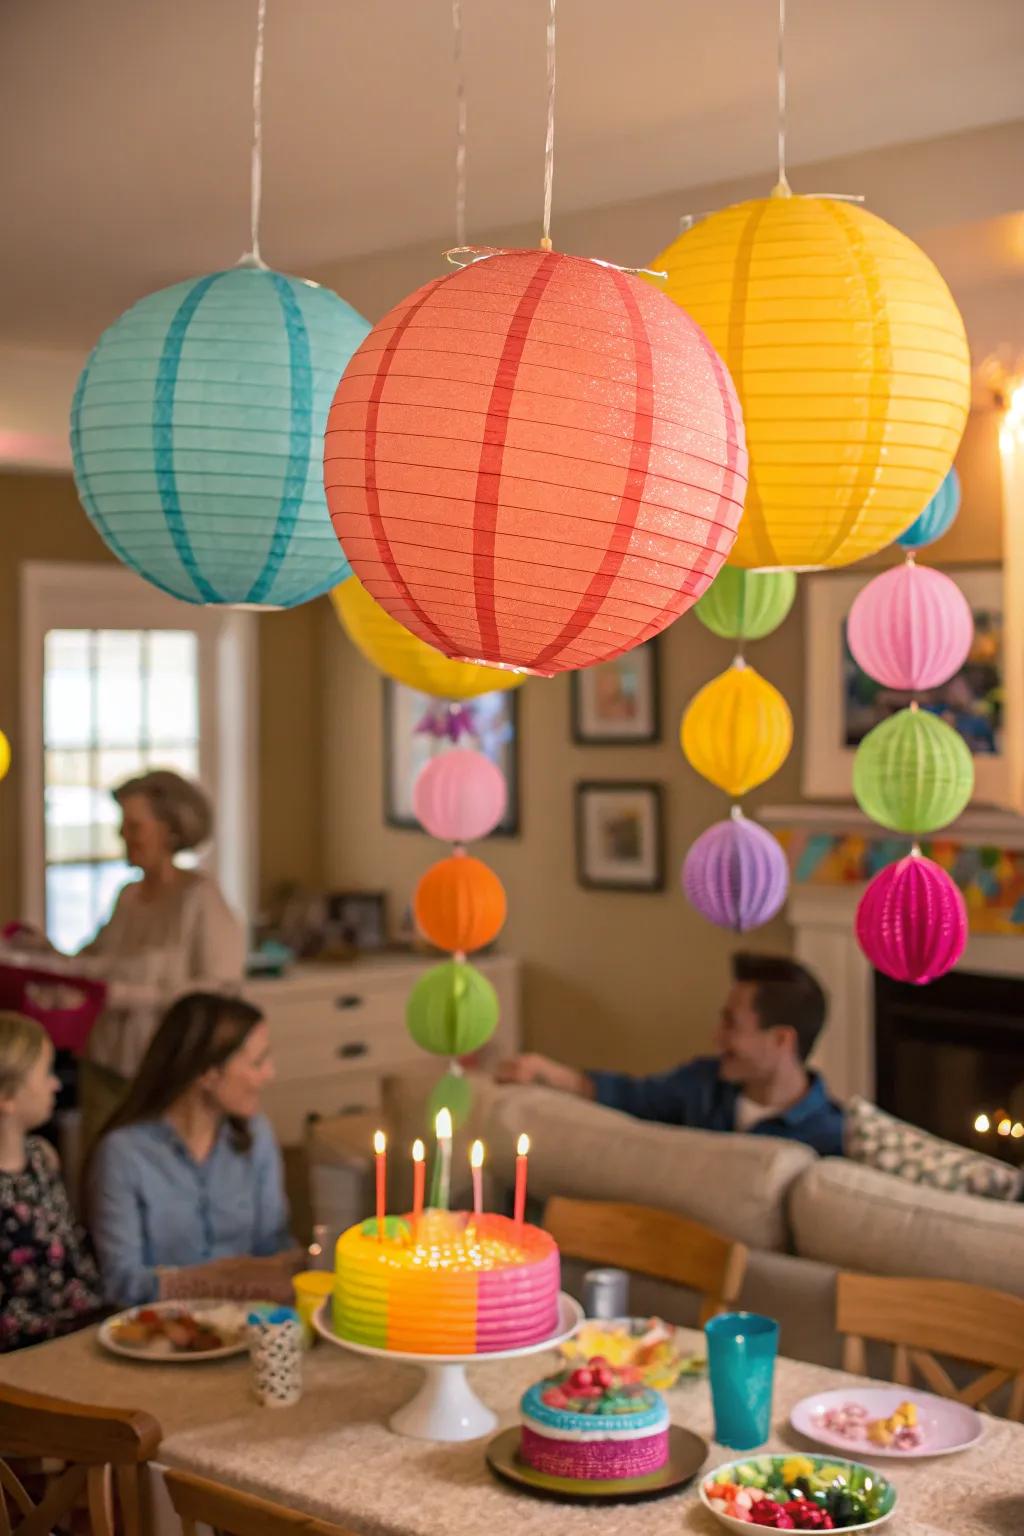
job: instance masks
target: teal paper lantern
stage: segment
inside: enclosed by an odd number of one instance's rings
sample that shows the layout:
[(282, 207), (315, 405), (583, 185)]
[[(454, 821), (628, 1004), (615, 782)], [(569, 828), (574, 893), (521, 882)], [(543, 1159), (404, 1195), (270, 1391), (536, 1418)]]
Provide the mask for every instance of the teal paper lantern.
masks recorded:
[(938, 490), (916, 519), (897, 541), (900, 547), (908, 551), (916, 551), (933, 543), (946, 533), (956, 519), (960, 508), (961, 488), (956, 469), (952, 467), (940, 485)]
[(145, 298), (120, 317), (99, 339), (77, 383), (71, 415), (71, 442), (75, 481), (85, 510), (107, 545), (121, 561), (159, 589), (190, 603), (291, 607), (327, 592), (351, 573), (327, 512), (322, 476), (323, 434), (337, 380), (371, 326), (331, 290), (254, 265), (244, 265), (174, 285)]
[(725, 565), (694, 607), (694, 613), (704, 626), (722, 639), (757, 640), (773, 632), (787, 617), (796, 596), (796, 574), (788, 570), (755, 571)]

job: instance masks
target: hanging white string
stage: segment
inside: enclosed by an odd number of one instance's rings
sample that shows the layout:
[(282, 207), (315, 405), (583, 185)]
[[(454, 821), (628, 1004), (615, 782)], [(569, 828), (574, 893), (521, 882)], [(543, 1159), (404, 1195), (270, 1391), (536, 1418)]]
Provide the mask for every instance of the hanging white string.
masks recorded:
[(251, 239), (250, 250), (242, 263), (263, 267), (259, 237), (262, 197), (262, 92), (264, 57), (264, 38), (267, 0), (258, 0), (257, 15), (257, 30), (254, 60), (253, 85), (253, 131), (251, 165)]
[(466, 173), (467, 155), (467, 114), (463, 49), (462, 0), (452, 0), (453, 42), (453, 55), (456, 84), (456, 106), (457, 112), (455, 178), (455, 235), (458, 248), (466, 246), (466, 229), (467, 187)]
[(787, 86), (785, 62), (785, 40), (786, 0), (779, 0), (777, 54), (778, 92), (778, 189), (781, 193), (790, 191), (786, 171), (787, 99)]
[(549, 0), (549, 16), (547, 26), (547, 121), (545, 147), (543, 221), (541, 247), (545, 250), (551, 250), (552, 246), (550, 235), (553, 185), (556, 69), (556, 0)]

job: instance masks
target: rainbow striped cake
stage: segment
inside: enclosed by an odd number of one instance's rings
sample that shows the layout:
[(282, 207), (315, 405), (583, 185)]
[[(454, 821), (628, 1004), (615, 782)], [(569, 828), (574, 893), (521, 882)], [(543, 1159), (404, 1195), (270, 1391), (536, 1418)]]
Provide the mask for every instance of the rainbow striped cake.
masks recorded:
[(545, 1475), (574, 1480), (610, 1482), (647, 1477), (664, 1467), (669, 1458), (669, 1414), (662, 1394), (639, 1383), (628, 1383), (602, 1358), (596, 1357), (586, 1365), (533, 1385), (521, 1399), (522, 1431), (519, 1456), (523, 1462)]
[(333, 1306), (333, 1330), (341, 1338), (369, 1346), (414, 1354), (474, 1354), (512, 1349), (539, 1342), (557, 1331), (560, 1278), (559, 1254), (553, 1239), (541, 1229), (494, 1214), (480, 1215), (429, 1210), (419, 1218), (387, 1218), (383, 1242), (378, 1239), (375, 1219), (348, 1229), (337, 1241)]

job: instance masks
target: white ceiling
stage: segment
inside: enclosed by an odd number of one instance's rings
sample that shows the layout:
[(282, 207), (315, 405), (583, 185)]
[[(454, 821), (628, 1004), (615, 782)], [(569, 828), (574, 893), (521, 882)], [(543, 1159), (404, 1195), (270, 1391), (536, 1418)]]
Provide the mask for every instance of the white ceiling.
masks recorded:
[[(256, 0), (1, 0), (0, 13), (0, 204), (4, 217), (0, 345), (80, 349), (136, 297), (182, 276), (233, 262), (247, 245), (251, 70)], [(450, 0), (269, 0), (266, 52), (264, 254), (276, 266), (299, 272), (345, 257), (452, 235), (454, 109)], [(774, 0), (560, 0), (555, 210), (603, 205), (772, 168), (774, 149)], [(1024, 117), (1024, 0), (789, 0), (791, 160), (800, 163)], [(539, 215), (544, 98), (544, 34), (547, 0), (463, 0), (469, 108), (470, 232)]]

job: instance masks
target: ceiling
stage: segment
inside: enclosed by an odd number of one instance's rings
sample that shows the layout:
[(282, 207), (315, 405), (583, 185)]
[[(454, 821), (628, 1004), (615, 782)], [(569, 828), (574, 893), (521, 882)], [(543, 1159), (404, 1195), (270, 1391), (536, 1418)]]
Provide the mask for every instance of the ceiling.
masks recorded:
[[(0, 289), (0, 346), (81, 349), (132, 300), (165, 283), (236, 260), (247, 244), (254, 0), (4, 0), (0, 6), (0, 204), (4, 211), (4, 282)], [(452, 235), (454, 94), (450, 0), (269, 0), (266, 43), (264, 253), (278, 267), (299, 272), (342, 258)], [(770, 0), (560, 0), (555, 211), (598, 206), (771, 169), (775, 150), (774, 6)], [(1024, 2), (1011, 0), (789, 0), (790, 150), (796, 164), (1024, 117)], [(469, 121), (469, 233), (539, 215), (544, 115), (544, 0), (463, 0)]]

